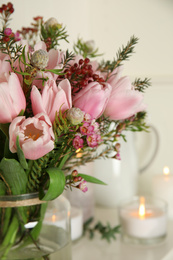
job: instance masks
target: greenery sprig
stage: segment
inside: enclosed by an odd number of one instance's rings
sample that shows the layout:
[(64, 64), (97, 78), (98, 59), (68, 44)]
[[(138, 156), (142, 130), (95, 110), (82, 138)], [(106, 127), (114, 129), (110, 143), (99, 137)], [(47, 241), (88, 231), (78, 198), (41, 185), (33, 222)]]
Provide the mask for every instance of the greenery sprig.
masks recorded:
[(139, 78), (135, 79), (135, 80), (132, 84), (135, 88), (135, 90), (137, 90), (141, 92), (145, 92), (145, 89), (149, 87), (150, 85), (151, 87), (151, 84), (150, 79), (146, 78), (143, 80), (142, 80)]
[(111, 241), (111, 239), (116, 240), (116, 236), (115, 235), (120, 233), (120, 225), (114, 226), (116, 227), (111, 227), (109, 222), (105, 225), (104, 225), (99, 221), (92, 227), (90, 227), (94, 219), (95, 218), (91, 218), (85, 222), (84, 225), (84, 236), (86, 233), (90, 233), (89, 234), (90, 239), (93, 239), (96, 232), (100, 233), (101, 237), (101, 239), (105, 239), (106, 241), (110, 243)]
[(128, 60), (130, 56), (131, 56), (134, 51), (134, 48), (136, 44), (137, 44), (139, 39), (137, 37), (133, 36), (132, 36), (126, 46), (123, 45), (122, 48), (119, 49), (116, 55), (117, 58), (112, 61), (102, 61), (100, 68), (104, 71), (108, 71), (112, 72), (115, 68), (121, 65), (124, 60)]

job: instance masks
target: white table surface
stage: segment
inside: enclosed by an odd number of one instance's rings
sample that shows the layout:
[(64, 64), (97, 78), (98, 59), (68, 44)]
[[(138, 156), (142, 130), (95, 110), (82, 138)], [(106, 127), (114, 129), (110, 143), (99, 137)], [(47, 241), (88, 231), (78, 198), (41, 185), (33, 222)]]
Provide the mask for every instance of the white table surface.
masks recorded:
[[(105, 240), (100, 239), (100, 235), (98, 233), (92, 240), (87, 236), (83, 237), (78, 240), (72, 243), (72, 260), (132, 260), (173, 260), (173, 244), (173, 220), (168, 220), (168, 231), (166, 239), (162, 242), (157, 244), (148, 246), (144, 245), (140, 245), (124, 244), (121, 240), (119, 233), (116, 240), (111, 240), (111, 243), (109, 243)], [(95, 212), (95, 219), (96, 223), (99, 219), (105, 225), (108, 221), (113, 227), (119, 223), (116, 209), (108, 209), (96, 207)]]

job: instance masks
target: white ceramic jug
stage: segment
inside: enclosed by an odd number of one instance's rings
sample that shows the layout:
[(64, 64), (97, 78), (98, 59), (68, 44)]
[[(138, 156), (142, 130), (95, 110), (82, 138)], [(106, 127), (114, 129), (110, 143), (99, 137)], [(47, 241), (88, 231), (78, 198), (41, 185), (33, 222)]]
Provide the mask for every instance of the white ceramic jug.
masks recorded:
[(151, 163), (155, 157), (156, 153), (158, 149), (158, 140), (159, 142), (158, 134), (155, 128), (151, 125), (151, 130), (155, 136), (155, 147), (153, 153), (151, 157), (148, 161), (146, 165), (139, 170), (137, 153), (135, 144), (134, 140), (135, 136), (134, 132), (125, 132), (127, 142), (120, 140), (121, 147), (120, 152), (121, 156), (121, 160), (111, 159), (113, 158), (105, 159), (101, 159), (95, 160), (93, 164), (93, 168), (94, 176), (105, 182), (107, 185), (94, 185), (95, 200), (96, 204), (107, 207), (115, 207), (120, 205), (121, 201), (130, 199), (136, 195), (138, 190), (138, 174), (146, 169)]

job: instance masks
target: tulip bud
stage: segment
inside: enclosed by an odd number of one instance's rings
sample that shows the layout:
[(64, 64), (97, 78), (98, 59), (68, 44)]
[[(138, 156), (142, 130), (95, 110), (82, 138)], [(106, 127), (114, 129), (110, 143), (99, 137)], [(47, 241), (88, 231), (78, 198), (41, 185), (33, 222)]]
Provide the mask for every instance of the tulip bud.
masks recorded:
[(40, 49), (36, 51), (32, 54), (31, 59), (31, 64), (35, 67), (39, 69), (42, 69), (46, 68), (49, 60), (49, 58), (48, 53), (44, 50)]
[(82, 111), (78, 108), (72, 108), (68, 110), (67, 115), (68, 120), (74, 125), (78, 125), (79, 124), (83, 121), (84, 117), (84, 112)]

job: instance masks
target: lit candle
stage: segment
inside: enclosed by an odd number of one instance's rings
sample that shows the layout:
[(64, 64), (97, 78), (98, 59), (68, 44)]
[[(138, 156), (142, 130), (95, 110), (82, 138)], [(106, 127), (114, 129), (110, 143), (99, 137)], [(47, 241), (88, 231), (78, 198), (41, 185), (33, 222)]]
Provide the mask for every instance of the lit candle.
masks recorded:
[(169, 218), (173, 218), (173, 175), (169, 173), (171, 172), (170, 171), (168, 167), (164, 167), (163, 172), (163, 174), (157, 175), (156, 174), (153, 178), (152, 186), (152, 190), (153, 196), (164, 199), (167, 202), (168, 206), (168, 216)]
[(159, 241), (166, 236), (166, 231), (167, 221), (165, 207), (165, 203), (159, 200), (155, 200), (147, 199), (147, 200), (143, 197), (137, 198), (130, 202), (120, 207), (120, 222), (122, 229), (122, 236), (124, 240), (129, 239), (136, 242), (146, 243), (150, 242)]
[[(72, 207), (71, 210), (71, 238), (72, 240), (76, 240), (80, 238), (82, 236), (83, 232), (83, 217), (82, 210), (78, 208)], [(49, 212), (46, 212), (45, 219), (44, 218), (44, 223), (48, 225), (54, 225), (58, 227), (62, 228), (66, 230), (67, 229), (66, 227), (67, 223), (66, 222), (66, 218), (62, 215), (58, 214), (60, 215), (53, 214)]]

